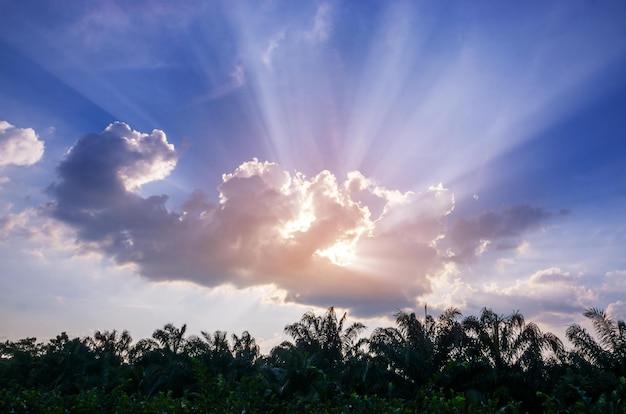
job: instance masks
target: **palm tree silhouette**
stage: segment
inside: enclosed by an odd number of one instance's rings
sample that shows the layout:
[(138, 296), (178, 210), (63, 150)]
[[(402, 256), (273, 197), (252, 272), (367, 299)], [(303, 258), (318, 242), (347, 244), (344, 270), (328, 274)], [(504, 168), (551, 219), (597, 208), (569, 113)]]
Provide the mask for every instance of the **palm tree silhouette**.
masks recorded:
[(598, 341), (577, 324), (570, 325), (566, 332), (566, 336), (573, 344), (577, 353), (590, 363), (594, 365), (610, 371), (619, 376), (626, 376), (626, 323), (622, 320), (615, 321), (606, 314), (603, 309), (589, 308), (582, 314), (591, 320), (598, 339)]
[(344, 357), (354, 351), (354, 347), (359, 345), (357, 339), (358, 335), (366, 328), (361, 322), (355, 322), (344, 329), (347, 315), (346, 313), (338, 320), (334, 307), (329, 307), (323, 316), (317, 316), (312, 312), (307, 312), (302, 316), (300, 321), (286, 326), (284, 331), (292, 337), (295, 341), (295, 346), (303, 351), (313, 355), (317, 355), (323, 365), (329, 365), (343, 360)]
[[(398, 311), (395, 315), (397, 327), (376, 328), (370, 337), (369, 346), (372, 353), (372, 369), (369, 374), (372, 378), (372, 382), (380, 384), (394, 384), (400, 389), (394, 390), (389, 389), (388, 392), (403, 395), (411, 395), (420, 387), (424, 385), (433, 372), (435, 322), (432, 317), (426, 315), (424, 321), (420, 321), (415, 314), (404, 311)], [(379, 388), (378, 393), (385, 392)]]

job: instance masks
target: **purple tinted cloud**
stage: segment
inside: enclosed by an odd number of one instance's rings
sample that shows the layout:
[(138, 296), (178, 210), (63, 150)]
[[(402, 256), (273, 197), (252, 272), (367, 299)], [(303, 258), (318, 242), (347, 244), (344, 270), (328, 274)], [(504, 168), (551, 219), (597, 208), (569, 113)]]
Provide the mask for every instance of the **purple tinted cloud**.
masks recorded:
[(48, 188), (54, 200), (46, 207), (49, 215), (73, 227), (83, 248), (104, 253), (120, 264), (134, 264), (142, 275), (152, 280), (188, 280), (211, 287), (226, 283), (241, 287), (271, 284), (285, 291), (285, 300), (323, 306), (335, 305), (347, 307), (362, 315), (386, 312), (415, 304), (416, 297), (430, 293), (432, 279), (442, 273), (451, 259), (449, 251), (442, 249), (441, 241), (448, 239), (461, 251), (451, 260), (468, 259), (482, 240), (516, 243), (525, 232), (539, 227), (554, 215), (540, 208), (515, 205), (499, 213), (487, 212), (474, 219), (460, 219), (446, 235), (446, 219), (455, 206), (453, 194), (441, 185), (416, 193), (386, 189), (357, 172), (351, 172), (343, 183), (328, 170), (311, 177), (286, 172), (278, 164), (253, 160), (242, 164), (232, 173), (223, 175), (218, 202), (213, 202), (200, 190), (195, 190), (177, 213), (166, 208), (167, 195), (142, 196), (137, 192), (141, 185), (167, 176), (177, 164), (177, 153), (162, 131), (155, 130), (150, 135), (134, 131), (125, 123), (109, 125), (102, 133), (85, 136), (74, 145), (58, 168), (58, 180)]
[(458, 219), (450, 228), (447, 234), (448, 239), (455, 251), (455, 260), (462, 262), (475, 260), (487, 245), (491, 245), (500, 250), (508, 250), (518, 248), (523, 241), (522, 236), (528, 232), (540, 229), (556, 217), (568, 214), (567, 210), (562, 210), (557, 213), (553, 213), (543, 208), (527, 205), (513, 205), (499, 212), (493, 211), (487, 211), (476, 217)]

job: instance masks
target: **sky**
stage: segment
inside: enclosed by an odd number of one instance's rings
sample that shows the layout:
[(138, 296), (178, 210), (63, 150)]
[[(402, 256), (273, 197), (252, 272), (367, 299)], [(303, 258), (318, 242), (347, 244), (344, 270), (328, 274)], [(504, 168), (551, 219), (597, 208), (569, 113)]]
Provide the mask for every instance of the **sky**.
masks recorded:
[(87, 336), (98, 330), (127, 329), (137, 340), (168, 323), (187, 324), (190, 332), (222, 330), (237, 334), (247, 329), (266, 352), (284, 339), (283, 328), (309, 310), (321, 314), (329, 305), (372, 328), (392, 325), (392, 315), (403, 308), (436, 315), (451, 305), (472, 316), (485, 306), (503, 315), (518, 310), (529, 320), (560, 336), (589, 306), (604, 309), (615, 319), (626, 319), (626, 6), (625, 2), (578, 0), (541, 2), (391, 1), (98, 1), (88, 2), (0, 0), (0, 341), (32, 337), (45, 341), (64, 331), (73, 336)]

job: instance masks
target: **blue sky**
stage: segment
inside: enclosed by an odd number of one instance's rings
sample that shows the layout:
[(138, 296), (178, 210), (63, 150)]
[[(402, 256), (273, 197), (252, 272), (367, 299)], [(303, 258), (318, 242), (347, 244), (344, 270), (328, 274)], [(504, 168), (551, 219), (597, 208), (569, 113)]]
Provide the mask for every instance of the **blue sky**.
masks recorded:
[(580, 322), (584, 307), (602, 307), (617, 318), (626, 318), (626, 219), (626, 5), (582, 0), (520, 3), (395, 1), (81, 2), (0, 1), (0, 244), (1, 339), (34, 336), (44, 339), (63, 331), (79, 336), (106, 329), (129, 329), (137, 339), (168, 322), (188, 323), (191, 330), (249, 331), (267, 348), (281, 340), (282, 328), (308, 310), (336, 306), (372, 327), (386, 323), (396, 309), (429, 307), (433, 314), (453, 305), (469, 316), (486, 306), (504, 314), (518, 309), (528, 318), (559, 334), (571, 323)]

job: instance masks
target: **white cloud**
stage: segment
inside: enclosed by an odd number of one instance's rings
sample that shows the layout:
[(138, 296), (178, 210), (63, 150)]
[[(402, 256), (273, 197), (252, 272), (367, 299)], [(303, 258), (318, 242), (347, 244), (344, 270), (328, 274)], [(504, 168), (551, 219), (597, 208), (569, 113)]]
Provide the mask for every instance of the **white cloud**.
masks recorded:
[(36, 213), (33, 209), (28, 209), (18, 213), (12, 213), (8, 211), (4, 214), (0, 216), (0, 242), (6, 242), (9, 238), (17, 235), (29, 237), (33, 234), (33, 230), (29, 224), (30, 220)]
[(613, 291), (618, 290), (622, 291), (626, 294), (626, 270), (613, 270), (615, 271), (610, 271), (605, 274), (605, 283), (603, 284), (603, 288), (608, 291), (613, 290)]
[(488, 245), (491, 249), (500, 250), (512, 250), (524, 255), (528, 250), (530, 244), (521, 237), (527, 232), (540, 229), (551, 220), (556, 217), (568, 214), (568, 212), (563, 210), (557, 213), (553, 213), (543, 208), (527, 205), (512, 205), (499, 212), (493, 211), (486, 211), (475, 217), (467, 218), (463, 217), (457, 220), (450, 228), (448, 233), (450, 246), (455, 255), (455, 260), (462, 262), (472, 262), (479, 256), (486, 252)]
[(165, 177), (176, 164), (176, 153), (161, 131), (155, 131), (150, 135), (134, 131), (126, 124), (114, 124), (101, 133), (81, 138), (59, 167), (59, 181), (51, 186), (52, 203), (45, 212), (76, 230), (81, 248), (111, 257), (120, 265), (130, 265), (151, 281), (186, 280), (210, 287), (230, 284), (238, 288), (271, 285), (284, 292), (284, 301), (317, 306), (343, 306), (362, 315), (369, 315), (414, 305), (417, 297), (438, 305), (450, 300), (458, 305), (498, 296), (512, 302), (539, 304), (552, 312), (569, 312), (597, 296), (574, 276), (555, 268), (546, 269), (508, 285), (474, 286), (460, 279), (464, 264), (449, 246), (465, 249), (476, 259), (494, 246), (496, 253), (506, 243), (524, 251), (523, 235), (556, 215), (540, 208), (517, 206), (458, 221), (449, 231), (446, 222), (455, 207), (454, 194), (441, 184), (416, 192), (388, 189), (357, 171), (350, 172), (343, 181), (326, 169), (309, 178), (300, 172), (289, 173), (276, 163), (253, 160), (243, 163), (231, 173), (223, 174), (217, 200), (213, 201), (200, 190), (193, 192), (180, 211), (170, 211), (164, 206), (168, 196), (141, 197), (134, 189), (148, 181)]
[(132, 131), (128, 125), (119, 123), (110, 126), (100, 134), (87, 136), (79, 140), (59, 167), (59, 181), (51, 186), (50, 193), (55, 199), (45, 212), (76, 229), (82, 249), (97, 251), (112, 257), (120, 264), (131, 264), (150, 280), (188, 280), (211, 287), (229, 283), (240, 288), (272, 284), (286, 291), (286, 300), (323, 306), (333, 305), (351, 307), (364, 314), (376, 309), (391, 312), (401, 306), (412, 304), (416, 295), (430, 290), (428, 276), (439, 271), (446, 258), (441, 257), (436, 245), (444, 233), (444, 218), (453, 210), (454, 198), (450, 191), (439, 185), (418, 193), (388, 190), (357, 172), (350, 173), (342, 183), (328, 170), (309, 178), (298, 172), (290, 174), (277, 164), (254, 159), (239, 166), (234, 172), (223, 175), (219, 191), (219, 203), (213, 203), (199, 191), (193, 193), (181, 212), (168, 211), (165, 207), (166, 196), (140, 197), (135, 191), (142, 183), (165, 177), (175, 165), (177, 155), (161, 131), (155, 131), (150, 135)]
[(120, 137), (126, 143), (128, 153), (132, 155), (126, 165), (122, 165), (118, 171), (119, 176), (127, 190), (136, 191), (144, 184), (167, 177), (175, 167), (177, 160), (177, 155), (174, 146), (168, 142), (165, 133), (159, 130), (155, 130), (150, 134), (142, 133), (132, 130), (127, 124), (117, 122), (108, 126), (104, 132), (105, 136), (109, 133)]
[(183, 3), (177, 4), (165, 2), (159, 2), (147, 7), (141, 2), (108, 2), (88, 5), (76, 4), (71, 7), (72, 12), (67, 12), (67, 19), (52, 23), (54, 43), (61, 51), (70, 46), (73, 52), (67, 57), (75, 62), (80, 58), (80, 63), (92, 67), (112, 69), (137, 68), (156, 68), (173, 64), (171, 55), (167, 55), (168, 49), (164, 47), (173, 35), (186, 33), (191, 23), (201, 17), (207, 9), (206, 5), (193, 2), (189, 4)]
[(18, 128), (5, 121), (0, 121), (0, 168), (8, 165), (29, 166), (34, 164), (42, 158), (44, 151), (44, 143), (38, 139), (38, 137), (34, 130), (30, 128)]
[(500, 286), (494, 282), (486, 291), (494, 296), (503, 296), (507, 302), (521, 304), (535, 312), (541, 311), (545, 315), (570, 315), (580, 313), (582, 309), (589, 306), (598, 300), (598, 292), (592, 288), (584, 284), (582, 280), (582, 274), (573, 275), (558, 268), (554, 267), (537, 271), (526, 278), (517, 279), (513, 285)]
[(228, 76), (229, 79), (211, 89), (207, 94), (199, 98), (197, 102), (202, 102), (219, 98), (228, 94), (236, 90), (246, 84), (247, 80), (244, 68), (241, 64), (236, 64), (232, 69)]
[(324, 41), (328, 38), (332, 29), (331, 22), (331, 13), (332, 9), (328, 3), (321, 3), (318, 7), (316, 11), (311, 29), (303, 32), (303, 37), (308, 40), (316, 43)]
[(500, 292), (507, 295), (522, 296), (537, 299), (541, 299), (543, 303), (558, 303), (565, 304), (574, 302), (578, 305), (584, 304), (586, 301), (595, 299), (597, 297), (594, 292), (580, 283), (581, 275), (572, 275), (568, 272), (564, 272), (559, 268), (548, 268), (534, 273), (527, 278), (521, 279), (517, 279), (514, 285), (500, 289)]
[[(606, 273), (599, 289), (603, 296), (603, 303), (611, 303), (620, 302), (621, 298), (626, 296), (626, 270), (614, 270)], [(621, 306), (619, 306), (620, 310)]]
[(441, 310), (451, 306), (458, 307), (466, 314), (477, 314), (483, 306), (487, 306), (498, 312), (505, 313), (521, 309), (525, 317), (561, 334), (564, 326), (578, 320), (584, 309), (598, 303), (599, 292), (591, 286), (585, 285), (582, 274), (573, 275), (558, 268), (549, 268), (538, 271), (526, 277), (516, 279), (513, 283), (504, 280), (496, 280), (469, 282), (463, 279), (463, 269), (456, 264), (450, 263), (443, 272), (432, 278), (432, 292), (420, 297), (420, 303), (427, 303), (430, 308)]
[(268, 69), (272, 70), (275, 55), (282, 43), (286, 41), (294, 42), (302, 47), (302, 43), (315, 44), (323, 42), (328, 38), (332, 30), (331, 18), (332, 16), (332, 9), (327, 2), (319, 4), (313, 17), (311, 27), (304, 30), (300, 28), (293, 28), (290, 30), (285, 29), (276, 33), (270, 38), (261, 55), (261, 60)]
[(97, 199), (103, 202), (114, 201), (115, 193), (136, 192), (144, 184), (165, 178), (174, 169), (178, 157), (173, 145), (167, 142), (165, 134), (159, 130), (155, 130), (150, 134), (142, 133), (133, 130), (125, 123), (117, 122), (108, 126), (102, 133), (85, 137), (79, 140), (68, 152), (58, 171), (62, 183), (51, 190), (56, 193), (64, 193), (64, 198), (73, 202), (81, 200), (88, 204), (93, 203)]
[(0, 214), (0, 245), (15, 247), (19, 246), (24, 252), (28, 252), (39, 259), (45, 260), (46, 256), (42, 251), (72, 251), (76, 253), (80, 251), (80, 245), (76, 243), (74, 231), (63, 223), (52, 219), (45, 214), (45, 207), (41, 209), (28, 208), (14, 213), (12, 205), (7, 205), (4, 212)]
[(537, 284), (552, 284), (550, 283), (558, 284), (564, 282), (564, 283), (575, 281), (580, 279), (580, 275), (578, 276), (571, 276), (569, 272), (562, 272), (560, 268), (553, 267), (535, 272), (528, 279), (530, 283)]
[(266, 67), (273, 70), (273, 63), (274, 55), (276, 51), (285, 37), (285, 33), (286, 32), (282, 31), (272, 37), (268, 42), (267, 46), (262, 54), (261, 58)]
[(620, 320), (626, 320), (626, 302), (621, 300), (617, 301), (609, 304), (606, 310), (608, 315), (615, 321)]

